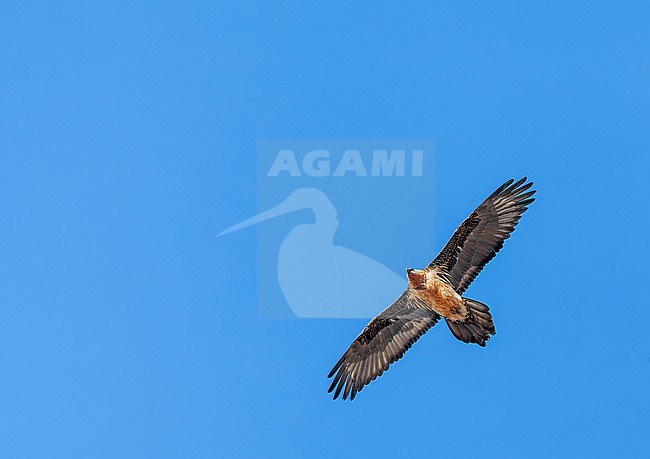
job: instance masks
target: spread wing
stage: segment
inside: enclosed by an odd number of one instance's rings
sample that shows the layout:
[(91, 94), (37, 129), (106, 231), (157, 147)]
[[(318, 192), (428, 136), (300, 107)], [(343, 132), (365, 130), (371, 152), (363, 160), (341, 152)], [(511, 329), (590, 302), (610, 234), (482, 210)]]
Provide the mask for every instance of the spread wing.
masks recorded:
[(368, 324), (333, 368), (328, 376), (334, 378), (328, 392), (335, 391), (334, 400), (343, 392), (343, 400), (349, 396), (351, 401), (363, 387), (386, 371), (392, 363), (400, 359), (409, 348), (427, 331), (436, 324), (440, 317), (434, 312), (426, 308), (426, 304), (407, 288), (401, 296), (392, 304), (378, 315)]
[(498, 188), (463, 221), (437, 257), (430, 263), (429, 267), (439, 267), (446, 273), (451, 284), (460, 295), (465, 291), (487, 263), (494, 258), (514, 229), (522, 215), (534, 200), (531, 196), (537, 191), (527, 191), (533, 184), (525, 177), (515, 183), (513, 179), (509, 180)]

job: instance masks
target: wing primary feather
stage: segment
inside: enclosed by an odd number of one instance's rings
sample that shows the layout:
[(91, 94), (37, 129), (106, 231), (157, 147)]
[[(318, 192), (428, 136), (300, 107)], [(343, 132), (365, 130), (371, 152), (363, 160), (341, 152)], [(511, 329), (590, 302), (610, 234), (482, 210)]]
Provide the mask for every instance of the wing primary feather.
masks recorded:
[(334, 399), (336, 399), (338, 398), (340, 394), (344, 384), (346, 380), (349, 376), (349, 374), (345, 374), (345, 376), (341, 378), (336, 388), (336, 390), (334, 394)]

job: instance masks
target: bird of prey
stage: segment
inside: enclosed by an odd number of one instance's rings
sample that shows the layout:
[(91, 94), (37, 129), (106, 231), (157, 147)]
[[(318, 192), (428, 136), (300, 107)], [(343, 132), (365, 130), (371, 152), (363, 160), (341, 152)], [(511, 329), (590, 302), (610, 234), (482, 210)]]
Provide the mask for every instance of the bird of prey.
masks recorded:
[(392, 363), (400, 359), (413, 344), (443, 317), (451, 332), (457, 339), (466, 343), (475, 343), (483, 347), (496, 330), (488, 306), (478, 301), (461, 296), (487, 263), (495, 257), (527, 208), (534, 200), (535, 190), (529, 190), (533, 184), (525, 177), (516, 182), (512, 178), (501, 185), (464, 220), (441, 251), (425, 269), (407, 269), (408, 284), (404, 292), (387, 308), (370, 321), (329, 373), (328, 378), (334, 377), (328, 392), (334, 391), (334, 400), (342, 393), (345, 400), (349, 395), (351, 401), (363, 387), (386, 371)]

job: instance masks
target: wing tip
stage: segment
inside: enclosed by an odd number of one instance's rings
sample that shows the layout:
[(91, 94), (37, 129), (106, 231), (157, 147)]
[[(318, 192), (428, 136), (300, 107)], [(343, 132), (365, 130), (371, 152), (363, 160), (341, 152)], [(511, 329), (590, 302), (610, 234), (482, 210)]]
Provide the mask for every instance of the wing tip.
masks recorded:
[(523, 200), (531, 196), (537, 192), (537, 190), (528, 190), (533, 187), (534, 183), (533, 181), (528, 181), (528, 177), (524, 176), (518, 180), (512, 178), (508, 180), (495, 190), (487, 199), (493, 201), (499, 201), (506, 198), (508, 201), (517, 200)]

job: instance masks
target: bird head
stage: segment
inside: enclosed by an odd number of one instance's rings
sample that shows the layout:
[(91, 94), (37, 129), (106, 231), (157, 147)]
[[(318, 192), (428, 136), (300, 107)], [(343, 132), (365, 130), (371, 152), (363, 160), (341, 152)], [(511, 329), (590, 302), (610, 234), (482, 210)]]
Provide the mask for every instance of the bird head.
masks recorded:
[(426, 271), (412, 268), (408, 268), (406, 271), (408, 280), (410, 287), (417, 290), (421, 290), (426, 288)]

